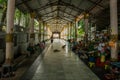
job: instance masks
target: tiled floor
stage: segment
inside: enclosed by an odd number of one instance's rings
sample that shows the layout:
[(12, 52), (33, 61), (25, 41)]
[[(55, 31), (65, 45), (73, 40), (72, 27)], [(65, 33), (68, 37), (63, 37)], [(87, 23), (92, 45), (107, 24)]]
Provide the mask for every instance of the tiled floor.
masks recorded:
[[(85, 64), (80, 60), (79, 59), (75, 54), (70, 51), (65, 51), (68, 49), (63, 49), (60, 47), (64, 44), (63, 42), (58, 40), (54, 40), (54, 43), (51, 45), (50, 46), (46, 52), (45, 52), (44, 56), (41, 57), (41, 55), (39, 56), (30, 68), (24, 75), (21, 80), (99, 80), (99, 79)], [(55, 48), (56, 49), (61, 51), (58, 51), (54, 52)]]

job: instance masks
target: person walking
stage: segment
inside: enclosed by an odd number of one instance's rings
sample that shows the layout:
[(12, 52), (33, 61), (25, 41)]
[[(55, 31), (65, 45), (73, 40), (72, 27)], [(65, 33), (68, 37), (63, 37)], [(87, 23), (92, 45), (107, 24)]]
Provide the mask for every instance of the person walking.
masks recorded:
[(51, 35), (51, 43), (53, 43), (53, 37)]

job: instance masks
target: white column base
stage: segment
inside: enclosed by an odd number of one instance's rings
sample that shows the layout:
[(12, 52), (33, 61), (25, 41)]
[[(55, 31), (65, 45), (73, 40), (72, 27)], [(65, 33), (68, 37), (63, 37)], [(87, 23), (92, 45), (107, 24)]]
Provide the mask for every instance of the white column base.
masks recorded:
[(111, 59), (113, 60), (117, 60), (118, 58), (118, 51), (117, 46), (118, 48), (117, 42), (116, 42), (114, 47), (111, 47)]
[(11, 64), (12, 63), (14, 58), (14, 54), (13, 43), (11, 42), (7, 43), (6, 44), (6, 58), (5, 63)]

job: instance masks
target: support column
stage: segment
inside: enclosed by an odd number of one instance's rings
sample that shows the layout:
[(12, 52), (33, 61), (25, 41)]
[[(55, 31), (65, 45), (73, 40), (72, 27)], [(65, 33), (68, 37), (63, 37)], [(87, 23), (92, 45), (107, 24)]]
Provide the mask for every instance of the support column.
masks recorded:
[(72, 21), (70, 24), (70, 38), (71, 40), (72, 32)]
[(39, 19), (39, 42), (41, 42), (41, 21)]
[(74, 38), (76, 41), (75, 36), (76, 28), (74, 27), (76, 27), (75, 23), (73, 23), (73, 27), (74, 33)]
[(67, 23), (67, 41), (69, 38), (69, 23)]
[(111, 46), (111, 59), (113, 60), (117, 60), (118, 54), (118, 25), (117, 12), (117, 0), (110, 0), (110, 20), (111, 32), (112, 30), (111, 35), (111, 41), (114, 45), (115, 46)]
[(45, 30), (45, 22), (43, 22), (43, 42), (44, 40), (45, 34), (44, 36), (45, 32), (44, 34)]
[(78, 23), (79, 22), (75, 21), (75, 39), (77, 42), (77, 33)]
[(68, 37), (70, 40), (70, 23), (67, 25), (69, 25), (68, 28), (69, 37)]
[(94, 26), (94, 39), (96, 39), (96, 23)]
[(85, 46), (87, 46), (88, 38), (88, 24), (89, 24), (88, 20), (89, 14), (85, 14), (84, 16), (85, 22)]
[(72, 36), (74, 39), (74, 31), (75, 33), (74, 28), (74, 23), (72, 23)]
[(41, 24), (41, 41), (43, 41), (43, 22), (42, 20), (40, 26)]
[(91, 43), (92, 30), (91, 31), (92, 26), (92, 22), (90, 20), (89, 24), (89, 28), (90, 30), (89, 31), (90, 33), (88, 37), (91, 39), (89, 39)]
[(5, 59), (6, 57), (5, 63), (7, 64), (11, 64), (13, 60), (14, 55), (13, 54), (13, 33), (14, 21), (15, 7), (15, 0), (8, 0), (7, 11), (7, 22), (6, 35), (6, 55)]
[(44, 40), (47, 40), (47, 32), (48, 34), (47, 29), (47, 23), (45, 23), (45, 29), (44, 27), (45, 32), (44, 30), (44, 37), (45, 35), (44, 39), (45, 38)]
[(31, 18), (30, 25), (29, 24), (30, 28), (30, 43), (33, 44), (34, 44), (35, 35), (34, 32), (34, 21), (35, 13), (34, 12), (30, 14)]

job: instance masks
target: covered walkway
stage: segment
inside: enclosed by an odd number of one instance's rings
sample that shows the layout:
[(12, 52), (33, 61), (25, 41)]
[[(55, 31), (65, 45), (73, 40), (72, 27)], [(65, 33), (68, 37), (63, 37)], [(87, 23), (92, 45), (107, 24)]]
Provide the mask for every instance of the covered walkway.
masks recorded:
[[(21, 80), (99, 80), (99, 79), (85, 64), (71, 51), (70, 50), (67, 54), (66, 51), (66, 50), (61, 48), (62, 44), (63, 46), (63, 42), (61, 42), (61, 40), (56, 39), (54, 43), (49, 46), (48, 50), (46, 50), (44, 55), (45, 56), (40, 55), (38, 57), (31, 67), (29, 69), (25, 75), (24, 74)], [(41, 56), (42, 56), (42, 60), (41, 57)]]
[[(120, 0), (0, 0), (0, 79), (10, 80), (98, 80), (104, 78), (108, 80), (113, 80), (120, 79), (120, 4)], [(97, 76), (94, 74), (98, 71)], [(102, 73), (102, 78), (100, 77)]]

